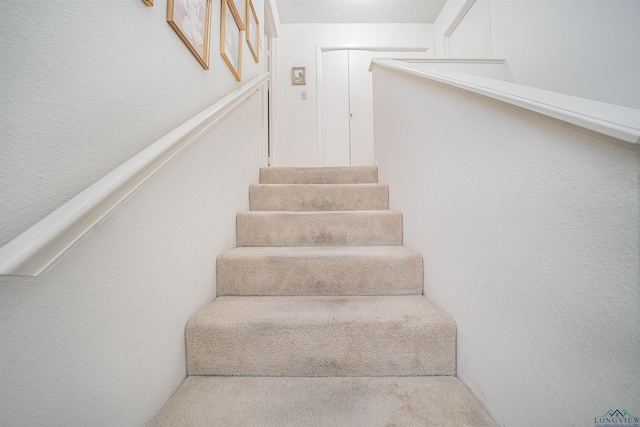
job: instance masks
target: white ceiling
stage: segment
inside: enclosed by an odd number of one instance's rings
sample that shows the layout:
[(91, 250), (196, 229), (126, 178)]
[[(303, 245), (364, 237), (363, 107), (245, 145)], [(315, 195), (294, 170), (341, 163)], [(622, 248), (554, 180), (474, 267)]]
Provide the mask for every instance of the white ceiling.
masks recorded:
[(281, 23), (433, 23), (440, 12), (446, 0), (276, 0)]

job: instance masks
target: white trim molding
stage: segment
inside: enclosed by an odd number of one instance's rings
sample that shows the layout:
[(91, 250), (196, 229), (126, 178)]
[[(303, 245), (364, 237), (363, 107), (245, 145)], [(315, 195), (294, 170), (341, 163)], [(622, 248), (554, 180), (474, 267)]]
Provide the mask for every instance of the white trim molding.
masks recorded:
[(450, 56), (450, 38), (453, 33), (457, 28), (469, 11), (474, 4), (475, 4), (476, 0), (467, 0), (462, 4), (460, 9), (450, 24), (444, 32), (442, 36), (443, 50), (443, 56), (448, 57)]
[(475, 4), (476, 0), (466, 0), (462, 6), (459, 11), (443, 34), (444, 37), (450, 37), (464, 18), (474, 4)]
[(462, 89), (495, 99), (590, 131), (632, 144), (640, 144), (640, 110), (622, 106), (610, 104), (521, 85), (437, 68), (421, 69), (415, 69), (410, 63), (405, 61), (374, 59), (371, 68), (380, 67), (393, 70)]
[(50, 214), (0, 249), (0, 275), (39, 276), (123, 201), (145, 182), (195, 141), (204, 133), (256, 92), (269, 80), (269, 73), (263, 73), (181, 125), (127, 161)]

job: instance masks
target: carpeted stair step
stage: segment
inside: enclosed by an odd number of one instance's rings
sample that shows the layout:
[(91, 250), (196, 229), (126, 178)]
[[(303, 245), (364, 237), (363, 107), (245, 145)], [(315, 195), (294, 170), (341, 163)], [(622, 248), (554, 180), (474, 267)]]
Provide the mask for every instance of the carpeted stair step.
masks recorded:
[(265, 211), (243, 212), (238, 213), (236, 219), (236, 243), (237, 247), (256, 246), (359, 246), (402, 245), (402, 212), (380, 210), (370, 211), (290, 212), (278, 211), (271, 212)]
[(272, 167), (260, 169), (260, 184), (345, 184), (378, 183), (378, 171), (377, 167), (371, 166), (358, 166), (356, 167)]
[(337, 297), (322, 296), (264, 297), (237, 297), (227, 296), (218, 298), (188, 322), (186, 328), (187, 375), (256, 376), (394, 376), (455, 375), (456, 365), (455, 351), (456, 327), (453, 320), (423, 296), (359, 296)]
[(358, 210), (383, 210), (388, 209), (388, 186), (381, 184), (309, 184), (305, 185), (297, 184), (262, 184), (250, 186), (250, 211), (335, 211)]
[(373, 427), (396, 426), (419, 427), (468, 426), (497, 426), (459, 380), (453, 377), (399, 377), (365, 378), (359, 377), (319, 378), (209, 377), (188, 377), (152, 420), (147, 427), (202, 426), (319, 427)]
[(251, 247), (235, 248), (220, 255), (217, 260), (217, 285), (218, 295), (247, 295), (251, 296), (268, 295), (403, 295), (422, 294), (423, 286), (423, 263), (421, 254), (403, 246), (339, 246), (335, 247)]

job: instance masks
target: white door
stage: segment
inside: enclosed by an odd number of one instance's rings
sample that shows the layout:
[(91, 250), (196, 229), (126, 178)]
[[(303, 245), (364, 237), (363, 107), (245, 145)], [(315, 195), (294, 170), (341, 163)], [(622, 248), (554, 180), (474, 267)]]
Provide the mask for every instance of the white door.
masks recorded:
[(321, 143), (322, 165), (329, 166), (358, 165), (370, 165), (374, 164), (373, 141), (373, 123), (372, 78), (368, 68), (375, 52), (360, 50), (330, 50), (322, 53), (321, 125)]
[(328, 166), (345, 166), (350, 165), (349, 90), (349, 77), (348, 50), (335, 50), (322, 53), (322, 101), (320, 114), (321, 120), (321, 165)]
[(350, 139), (351, 165), (374, 165), (373, 113), (372, 73), (368, 71), (375, 52), (362, 50), (349, 50), (349, 91), (350, 113)]

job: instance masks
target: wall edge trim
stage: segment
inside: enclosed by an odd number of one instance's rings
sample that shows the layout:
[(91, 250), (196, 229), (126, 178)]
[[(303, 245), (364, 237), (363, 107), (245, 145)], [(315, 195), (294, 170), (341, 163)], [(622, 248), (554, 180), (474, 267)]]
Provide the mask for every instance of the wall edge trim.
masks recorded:
[(559, 93), (527, 86), (432, 67), (429, 71), (413, 69), (409, 63), (393, 60), (374, 59), (370, 68), (371, 72), (378, 66), (461, 89), (495, 99), (578, 127), (631, 144), (637, 148), (640, 143), (640, 110)]
[(263, 73), (188, 120), (106, 175), (1, 248), (0, 249), (0, 275), (33, 276), (40, 276), (57, 260), (112, 211), (150, 178), (195, 141), (205, 132), (250, 97), (270, 79), (269, 73)]

